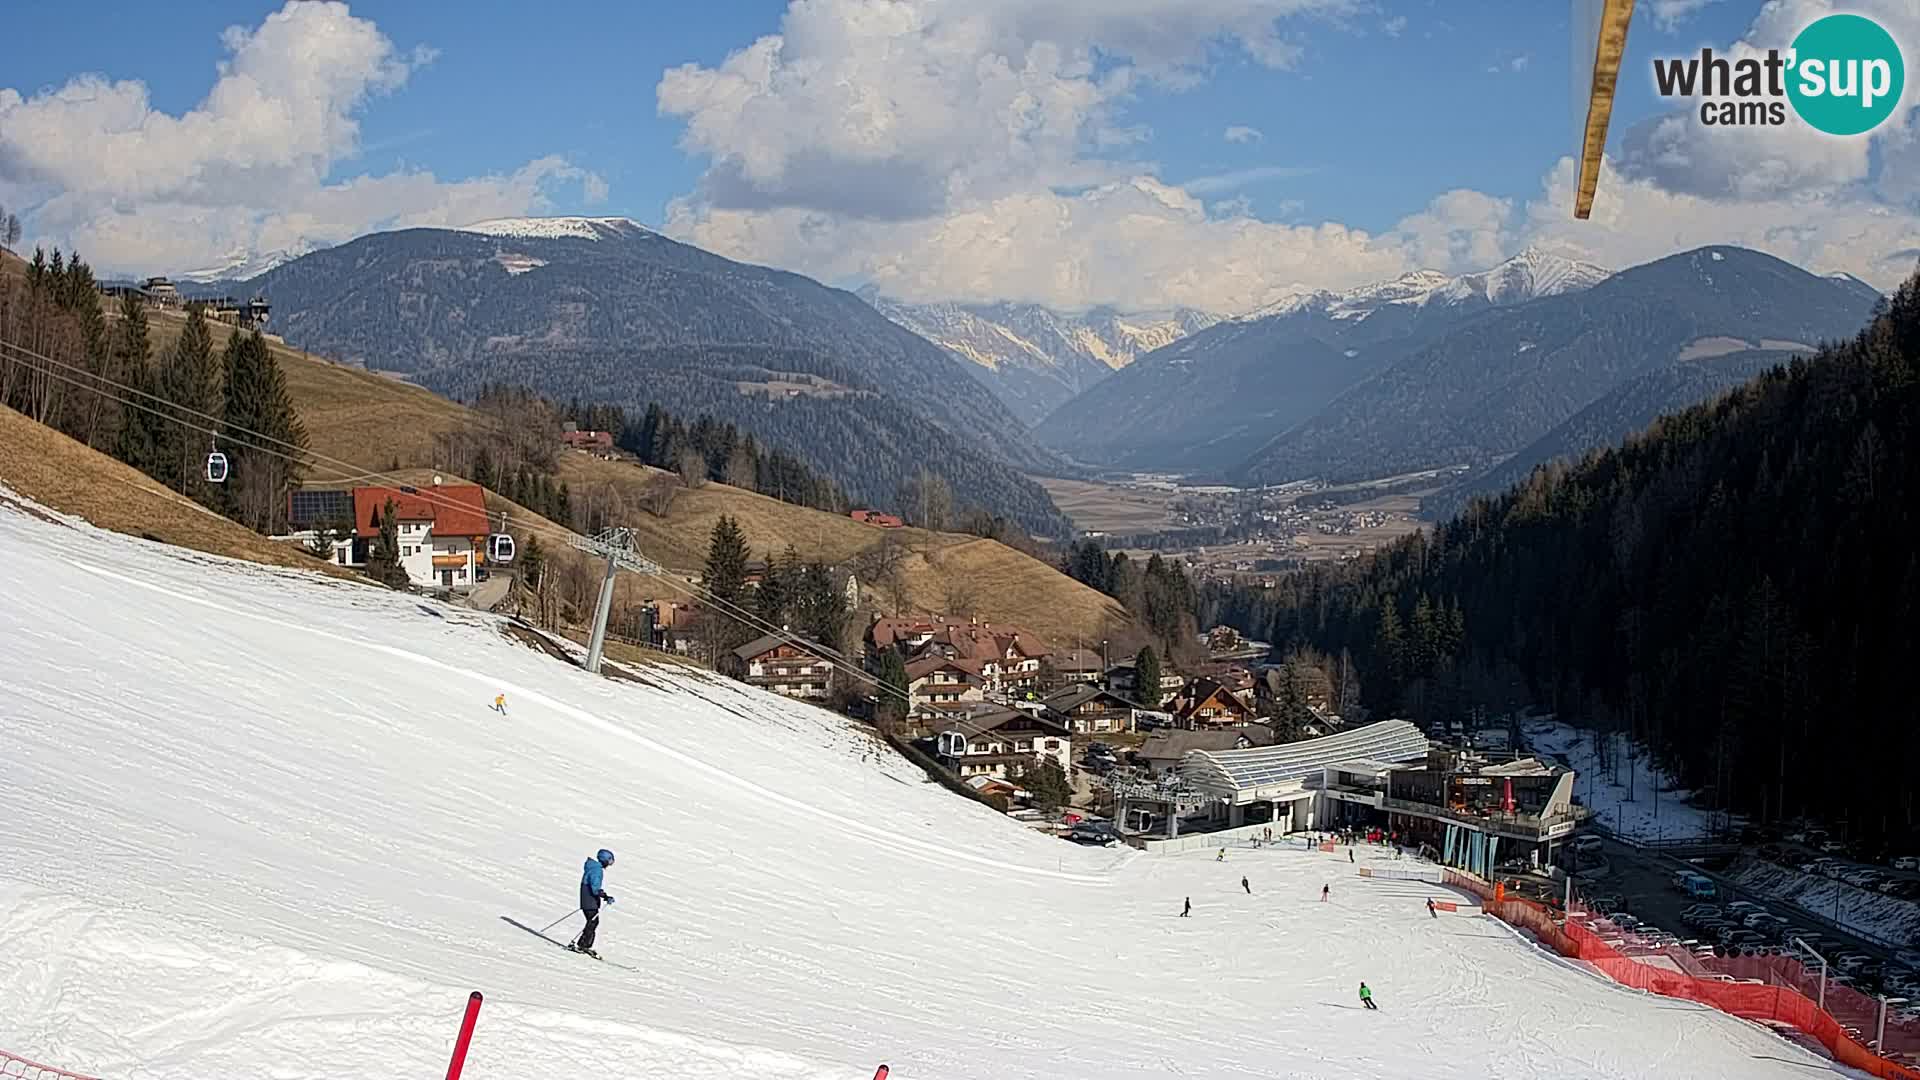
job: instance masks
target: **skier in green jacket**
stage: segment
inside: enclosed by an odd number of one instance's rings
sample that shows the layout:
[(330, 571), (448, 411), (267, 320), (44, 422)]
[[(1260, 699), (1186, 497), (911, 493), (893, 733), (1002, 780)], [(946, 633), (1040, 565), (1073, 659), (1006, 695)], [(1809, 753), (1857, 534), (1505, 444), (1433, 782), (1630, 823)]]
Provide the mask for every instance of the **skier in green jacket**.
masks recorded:
[(1377, 1006), (1374, 1003), (1371, 990), (1364, 982), (1361, 982), (1359, 988), (1359, 996), (1365, 1008), (1371, 1010), (1377, 1010)]

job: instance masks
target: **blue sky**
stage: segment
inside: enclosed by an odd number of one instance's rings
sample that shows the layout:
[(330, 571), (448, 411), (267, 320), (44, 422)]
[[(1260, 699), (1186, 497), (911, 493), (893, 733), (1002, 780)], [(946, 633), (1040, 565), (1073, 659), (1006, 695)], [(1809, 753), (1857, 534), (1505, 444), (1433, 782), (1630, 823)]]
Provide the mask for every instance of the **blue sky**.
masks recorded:
[[(342, 17), (405, 67), (370, 90), (334, 89), (358, 134), (342, 143), (318, 117), (311, 144), (296, 148), (295, 181), (271, 170), (209, 182), (206, 162), (183, 164), (199, 194), (161, 193), (139, 176), (83, 193), (74, 161), (33, 171), (23, 118), (36, 99), (89, 72), (145, 84), (149, 112), (179, 118), (201, 107), (231, 51), (224, 29), (260, 27), (279, 5), (235, 2), (127, 7), (92, 21), (44, 4), (9, 12), (13, 47), (1, 82), (25, 103), (11, 115), (0, 88), (0, 203), (26, 210), (29, 236), (86, 245), (136, 270), (212, 259), (230, 249), (338, 242), (358, 224), (430, 223), (467, 205), (553, 213), (624, 214), (731, 255), (789, 266), (839, 283), (867, 279), (914, 298), (1034, 298), (1058, 304), (1196, 302), (1215, 292), (1226, 309), (1280, 289), (1339, 284), (1415, 264), (1467, 270), (1533, 241), (1612, 262), (1658, 253), (1659, 234), (1627, 244), (1539, 224), (1553, 167), (1574, 145), (1569, 87), (1569, 7), (1563, 3), (1316, 0), (1218, 0), (1219, 26), (1190, 15), (1155, 37), (1193, 39), (1156, 59), (1128, 47), (1130, 27), (1106, 25), (1099, 14), (978, 20), (1011, 42), (1015, 67), (1036, 43), (1085, 48), (1096, 74), (1022, 81), (1081, 94), (1117, 69), (1134, 83), (1061, 113), (1082, 124), (1075, 148), (1032, 147), (988, 125), (958, 158), (922, 133), (895, 146), (886, 171), (869, 169), (860, 149), (819, 151), (787, 126), (845, 106), (833, 89), (802, 89), (767, 113), (761, 130), (732, 115), (723, 77), (731, 55), (783, 27), (784, 1), (688, 5), (604, 4), (544, 17), (519, 4), (358, 3)], [(1296, 257), (1228, 274), (1152, 260), (1143, 273), (1211, 278), (1182, 291), (1128, 286), (1107, 264), (1139, 260), (1145, 240), (1090, 240), (1080, 270), (1048, 276), (993, 262), (955, 272), (902, 263), (900, 250), (954, 241), (960, 226), (1032, 212), (1043, 195), (1127, 183), (1134, 176), (1191, 189), (1210, 221), (1189, 240), (1245, 264), (1244, 250), (1297, 246)], [(963, 63), (916, 87), (897, 86), (889, 73), (948, 47), (942, 30), (892, 36), (883, 46), (856, 26), (856, 0), (828, 0), (805, 30), (786, 27), (790, 65), (817, 49), (839, 82), (869, 80), (902, 128), (956, 123), (930, 96), (971, 93)], [(1614, 149), (1669, 111), (1653, 96), (1644, 58), (1728, 44), (1752, 32), (1761, 5), (1745, 1), (1641, 3), (1614, 126)], [(277, 213), (272, 192), (428, 173), (441, 185), (512, 174), (540, 161), (519, 183), (459, 188), (438, 212), (431, 190), (318, 213)], [(1714, 221), (1736, 221), (1741, 197), (1765, 205), (1786, 193), (1716, 190), (1717, 178), (1664, 176), (1650, 164), (1634, 178), (1659, 183), (1658, 195), (1718, 199)], [(1111, 201), (1067, 206), (1089, 235), (1141, 214)], [(914, 218), (917, 232), (866, 212), (905, 188), (945, 185), (952, 190), (880, 216)], [(191, 218), (217, 237), (197, 245), (186, 230), (146, 236), (160, 214)], [(662, 115), (663, 73), (693, 64), (676, 114)], [(786, 155), (748, 181), (720, 162)], [(1011, 244), (1028, 235), (1055, 253), (1068, 238), (1008, 224)], [(1191, 219), (1192, 210), (1155, 195), (1147, 212)], [(709, 127), (704, 143), (682, 146), (695, 119)], [(261, 204), (236, 217), (231, 202)], [(1669, 26), (1654, 15), (1686, 11)]]

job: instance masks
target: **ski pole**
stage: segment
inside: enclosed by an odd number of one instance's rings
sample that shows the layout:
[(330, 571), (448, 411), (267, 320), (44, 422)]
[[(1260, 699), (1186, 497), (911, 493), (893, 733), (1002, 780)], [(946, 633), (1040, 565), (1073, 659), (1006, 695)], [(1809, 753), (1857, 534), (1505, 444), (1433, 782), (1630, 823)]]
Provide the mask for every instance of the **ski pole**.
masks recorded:
[(541, 930), (540, 933), (544, 934), (556, 926), (570, 918), (575, 911), (570, 909), (568, 912)]

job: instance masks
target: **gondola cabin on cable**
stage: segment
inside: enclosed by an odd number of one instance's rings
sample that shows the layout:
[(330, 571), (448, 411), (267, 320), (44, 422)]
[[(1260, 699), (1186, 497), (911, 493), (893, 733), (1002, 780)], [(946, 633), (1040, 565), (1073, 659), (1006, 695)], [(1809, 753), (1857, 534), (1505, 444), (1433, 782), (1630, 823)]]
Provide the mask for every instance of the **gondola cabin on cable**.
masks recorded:
[(508, 534), (503, 532), (490, 535), (488, 546), (488, 561), (494, 564), (505, 565), (512, 563), (515, 553), (515, 544), (513, 538)]
[(205, 477), (208, 483), (223, 484), (229, 475), (229, 464), (226, 455), (222, 452), (216, 450), (209, 453), (206, 460)]

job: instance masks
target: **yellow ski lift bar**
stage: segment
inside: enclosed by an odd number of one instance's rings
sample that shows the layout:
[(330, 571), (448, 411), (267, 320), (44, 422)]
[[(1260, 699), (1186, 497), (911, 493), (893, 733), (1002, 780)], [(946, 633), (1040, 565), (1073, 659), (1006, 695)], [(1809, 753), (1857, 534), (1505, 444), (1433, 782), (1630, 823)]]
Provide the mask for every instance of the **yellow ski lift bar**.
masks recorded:
[(1597, 185), (1616, 88), (1635, 0), (1605, 0), (1600, 24), (1583, 139), (1574, 214), (1577, 220), (1589, 219)]

